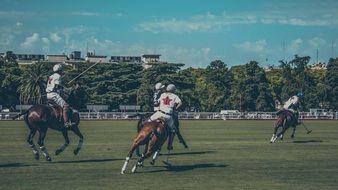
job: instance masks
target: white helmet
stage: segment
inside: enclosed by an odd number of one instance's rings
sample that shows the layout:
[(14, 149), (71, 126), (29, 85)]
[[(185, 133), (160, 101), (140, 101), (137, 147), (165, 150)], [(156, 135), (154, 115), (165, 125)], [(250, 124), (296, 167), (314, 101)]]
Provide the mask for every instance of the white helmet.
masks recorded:
[(158, 90), (162, 89), (166, 86), (164, 85), (163, 84), (159, 82), (160, 83), (156, 83), (155, 88), (157, 90)]
[(171, 92), (175, 92), (176, 88), (174, 84), (169, 84), (166, 89), (166, 91)]
[(56, 72), (62, 70), (62, 65), (61, 64), (57, 64), (53, 66), (53, 72)]

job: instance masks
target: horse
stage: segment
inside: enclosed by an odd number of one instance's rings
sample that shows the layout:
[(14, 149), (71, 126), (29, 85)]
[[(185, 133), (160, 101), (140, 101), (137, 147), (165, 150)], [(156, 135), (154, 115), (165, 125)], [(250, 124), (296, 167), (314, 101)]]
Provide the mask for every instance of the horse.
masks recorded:
[(160, 150), (165, 141), (167, 140), (168, 136), (168, 129), (166, 129), (166, 126), (164, 121), (160, 119), (156, 121), (146, 122), (145, 122), (143, 127), (134, 139), (130, 150), (126, 158), (123, 166), (121, 170), (121, 174), (125, 174), (125, 173), (128, 163), (132, 156), (136, 148), (141, 145), (146, 145), (145, 151), (139, 159), (132, 169), (132, 173), (135, 173), (138, 167), (143, 167), (143, 164), (144, 160), (154, 154), (152, 163), (156, 158), (158, 153), (157, 150)]
[[(291, 137), (292, 138), (294, 138), (295, 133), (296, 129), (297, 121), (296, 115), (292, 112), (288, 110), (282, 110), (278, 112), (277, 113), (278, 117), (275, 123), (274, 131), (272, 136), (270, 140), (270, 143), (274, 143), (279, 137), (282, 141), (283, 140), (283, 136), (287, 129), (292, 126), (293, 127), (293, 131)], [(280, 127), (282, 127), (282, 131), (277, 134), (277, 132)]]
[(68, 135), (68, 130), (72, 131), (80, 138), (77, 147), (73, 150), (74, 156), (78, 154), (83, 144), (83, 136), (78, 126), (80, 122), (80, 118), (79, 114), (75, 109), (79, 108), (81, 101), (85, 94), (85, 92), (81, 86), (77, 84), (70, 91), (67, 97), (65, 98), (72, 109), (71, 108), (70, 119), (74, 123), (71, 127), (67, 128), (64, 126), (63, 115), (63, 110), (60, 106), (56, 105), (48, 105), (40, 104), (34, 105), (26, 111), (17, 115), (12, 118), (13, 120), (20, 117), (20, 116), (24, 115), (24, 121), (26, 125), (30, 130), (27, 140), (33, 152), (35, 160), (39, 160), (39, 151), (35, 144), (34, 145), (33, 139), (37, 131), (39, 132), (39, 136), (38, 143), (40, 150), (45, 157), (48, 162), (52, 160), (48, 152), (46, 147), (44, 146), (44, 142), (47, 132), (48, 128), (55, 130), (60, 131), (64, 137), (65, 143), (56, 150), (54, 154), (58, 155), (66, 149), (70, 142)]
[[(150, 113), (139, 114), (139, 113), (129, 116), (129, 118), (139, 117), (139, 119), (137, 123), (137, 133), (139, 133), (143, 127), (144, 122), (147, 122), (150, 117), (153, 113), (149, 112)], [(173, 115), (174, 123), (174, 124), (176, 127), (176, 133), (180, 143), (183, 144), (184, 148), (188, 148), (188, 146), (180, 132), (179, 127), (179, 123), (178, 116), (177, 114)], [(138, 146), (136, 149), (136, 155), (140, 157), (141, 157), (140, 151)], [(171, 135), (170, 133), (169, 135)]]

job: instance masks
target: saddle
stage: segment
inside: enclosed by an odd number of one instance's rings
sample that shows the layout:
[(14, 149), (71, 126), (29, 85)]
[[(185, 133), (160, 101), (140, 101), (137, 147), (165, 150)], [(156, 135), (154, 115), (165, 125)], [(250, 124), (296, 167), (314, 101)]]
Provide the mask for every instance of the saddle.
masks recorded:
[[(63, 120), (63, 108), (59, 105), (55, 103), (55, 102), (51, 100), (47, 100), (47, 105), (54, 109), (59, 110), (61, 111), (59, 119), (61, 123)], [(70, 107), (69, 108), (69, 113), (68, 115), (70, 116), (68, 116), (70, 119), (72, 114), (77, 112), (77, 111)]]

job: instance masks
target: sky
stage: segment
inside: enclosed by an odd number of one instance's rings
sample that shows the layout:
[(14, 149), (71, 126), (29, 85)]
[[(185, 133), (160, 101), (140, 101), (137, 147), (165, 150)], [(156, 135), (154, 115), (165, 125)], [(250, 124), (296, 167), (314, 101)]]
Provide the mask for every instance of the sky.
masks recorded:
[(278, 65), (279, 60), (289, 61), (297, 54), (301, 56), (311, 56), (311, 62), (317, 61), (317, 51), (319, 61), (327, 62), (331, 56), (338, 57), (338, 0), (166, 0), (56, 0), (0, 0), (0, 52), (13, 51), (17, 53), (52, 54), (70, 53), (74, 51), (81, 51), (83, 57), (87, 50), (95, 51), (96, 55), (119, 56), (140, 56), (144, 54), (161, 54), (161, 60), (176, 63), (184, 63), (187, 67), (204, 68), (211, 62), (218, 59), (231, 66), (247, 63), (252, 60), (258, 61), (261, 66)]

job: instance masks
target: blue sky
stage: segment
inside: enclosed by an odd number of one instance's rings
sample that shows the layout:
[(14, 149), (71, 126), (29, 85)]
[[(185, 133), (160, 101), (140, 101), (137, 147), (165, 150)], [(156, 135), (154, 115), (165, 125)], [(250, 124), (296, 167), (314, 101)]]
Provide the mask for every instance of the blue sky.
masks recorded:
[(95, 51), (99, 55), (139, 55), (153, 53), (161, 54), (162, 61), (185, 63), (187, 67), (205, 67), (213, 60), (220, 59), (230, 66), (246, 63), (251, 60), (259, 61), (261, 66), (272, 65), (278, 65), (278, 61), (282, 59), (291, 60), (295, 54), (312, 56), (312, 61), (316, 61), (316, 54), (317, 48), (319, 53), (319, 61), (327, 62), (331, 56), (338, 56), (338, 1), (334, 0), (238, 0), (207, 0), (172, 0), (168, 1), (150, 0), (139, 1), (135, 0), (81, 0), (60, 0), (56, 1), (40, 0), (0, 0), (0, 53), (9, 50), (19, 53), (59, 54), (80, 50), (84, 56), (87, 42), (90, 51)]

